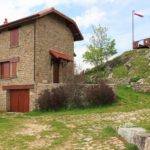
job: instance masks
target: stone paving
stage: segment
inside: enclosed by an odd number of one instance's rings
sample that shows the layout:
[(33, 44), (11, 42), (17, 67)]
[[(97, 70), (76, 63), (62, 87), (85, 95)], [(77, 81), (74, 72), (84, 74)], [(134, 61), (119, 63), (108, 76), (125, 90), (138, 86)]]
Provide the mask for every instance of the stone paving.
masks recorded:
[[(121, 138), (116, 135), (108, 137), (107, 138), (103, 137), (103, 129), (110, 126), (116, 130), (121, 126), (122, 126), (126, 123), (131, 124), (136, 124), (143, 120), (150, 120), (150, 109), (144, 109), (146, 110), (141, 110), (130, 112), (125, 112), (103, 113), (97, 113), (74, 115), (62, 115), (60, 116), (50, 115), (34, 117), (24, 117), (27, 119), (25, 124), (23, 124), (21, 128), (11, 135), (9, 135), (11, 140), (17, 136), (22, 136), (25, 132), (25, 135), (30, 137), (32, 135), (33, 141), (25, 141), (26, 148), (30, 150), (64, 150), (125, 150), (125, 145)], [(53, 126), (53, 122), (59, 123), (63, 125), (62, 128), (59, 124), (57, 131)], [(16, 146), (11, 150), (21, 150)], [(4, 149), (0, 141), (0, 150)], [(9, 116), (13, 118), (13, 114)], [(68, 133), (68, 137), (64, 136)], [(59, 144), (55, 144), (59, 141)]]

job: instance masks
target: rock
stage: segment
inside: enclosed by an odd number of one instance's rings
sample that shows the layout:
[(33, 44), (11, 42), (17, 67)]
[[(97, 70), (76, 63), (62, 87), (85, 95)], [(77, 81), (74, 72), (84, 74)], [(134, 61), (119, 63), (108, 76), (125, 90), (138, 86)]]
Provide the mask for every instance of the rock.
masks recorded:
[(150, 60), (150, 52), (148, 52), (145, 57), (146, 58), (149, 60)]
[(125, 66), (127, 69), (127, 70), (131, 70), (129, 69), (133, 66), (132, 65), (130, 61), (126, 63)]
[(144, 150), (150, 150), (150, 137), (148, 137), (145, 142), (145, 145)]
[(139, 149), (140, 150), (150, 150), (150, 149), (147, 148), (150, 148), (150, 134), (146, 133), (138, 133), (134, 135), (133, 138), (133, 144), (134, 142), (135, 146), (136, 144)]
[(113, 77), (113, 73), (111, 73), (108, 75), (108, 79), (114, 78)]
[(140, 149), (138, 150), (150, 150), (150, 135), (149, 133), (145, 133), (145, 129), (141, 128), (119, 128), (118, 130), (118, 134), (124, 138), (127, 142), (134, 144)]
[(141, 128), (119, 128), (118, 130), (118, 134), (122, 136), (124, 139), (130, 143), (134, 144), (134, 142), (133, 138), (135, 134), (140, 133), (144, 133), (145, 131), (145, 129)]
[(111, 72), (112, 70), (113, 69), (109, 66), (108, 66), (105, 68), (106, 72)]
[(145, 83), (145, 79), (141, 79), (136, 82), (139, 84), (144, 84)]

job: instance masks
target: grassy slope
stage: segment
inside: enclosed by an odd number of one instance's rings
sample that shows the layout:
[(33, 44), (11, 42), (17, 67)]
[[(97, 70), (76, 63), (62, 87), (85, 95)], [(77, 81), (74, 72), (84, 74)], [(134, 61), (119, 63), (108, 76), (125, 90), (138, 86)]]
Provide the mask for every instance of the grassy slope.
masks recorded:
[[(87, 76), (93, 76), (95, 75), (100, 77), (107, 78), (110, 73), (113, 73), (113, 77), (116, 78), (126, 78), (126, 77), (130, 78), (130, 79), (135, 77), (144, 78), (148, 81), (150, 82), (150, 78), (149, 80), (148, 77), (150, 74), (150, 68), (149, 65), (148, 67), (149, 61), (146, 57), (149, 50), (150, 49), (143, 49), (139, 50), (140, 49), (136, 50), (128, 51), (117, 57), (107, 63), (107, 66), (105, 63), (105, 67), (101, 68), (94, 68), (91, 70), (87, 72)], [(132, 67), (128, 70), (125, 65), (128, 62), (130, 62), (131, 66)], [(108, 66), (112, 68), (112, 70), (111, 71), (107, 71), (107, 69), (106, 69)], [(96, 69), (98, 70), (100, 71), (96, 71)]]

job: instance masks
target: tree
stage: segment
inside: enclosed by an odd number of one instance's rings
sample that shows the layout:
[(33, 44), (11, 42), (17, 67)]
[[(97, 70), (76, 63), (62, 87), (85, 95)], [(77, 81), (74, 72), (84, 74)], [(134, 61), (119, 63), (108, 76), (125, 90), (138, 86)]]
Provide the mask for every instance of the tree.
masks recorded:
[(91, 44), (87, 45), (88, 51), (85, 52), (83, 56), (85, 62), (87, 62), (95, 66), (96, 67), (104, 64), (104, 62), (107, 62), (110, 57), (117, 53), (116, 49), (115, 48), (115, 40), (108, 37), (107, 32), (107, 28), (105, 27), (100, 26), (102, 25), (97, 26), (99, 27), (93, 26), (93, 35), (90, 39), (90, 43)]

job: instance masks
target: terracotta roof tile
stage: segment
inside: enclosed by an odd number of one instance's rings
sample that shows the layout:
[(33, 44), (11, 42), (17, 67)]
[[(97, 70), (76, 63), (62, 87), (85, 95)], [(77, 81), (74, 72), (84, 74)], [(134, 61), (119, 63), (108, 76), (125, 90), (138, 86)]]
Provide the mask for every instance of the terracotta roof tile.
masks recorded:
[(58, 52), (59, 51), (50, 50), (49, 53), (53, 56), (58, 59), (62, 59), (68, 61), (74, 61), (72, 60), (71, 60), (69, 56), (65, 54)]

